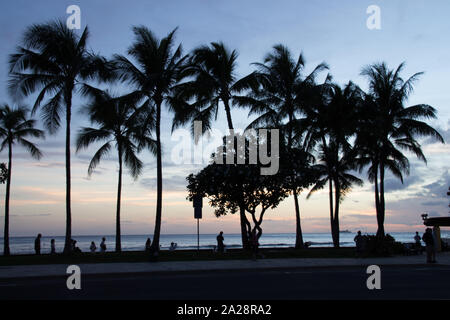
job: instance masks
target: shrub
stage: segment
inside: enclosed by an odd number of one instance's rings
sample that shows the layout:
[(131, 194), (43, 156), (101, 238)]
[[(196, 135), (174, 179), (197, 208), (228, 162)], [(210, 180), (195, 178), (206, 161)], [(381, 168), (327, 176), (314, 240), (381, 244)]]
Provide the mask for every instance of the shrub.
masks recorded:
[(405, 253), (405, 249), (402, 243), (398, 242), (390, 235), (386, 234), (382, 239), (374, 235), (367, 235), (363, 236), (365, 244), (364, 252), (366, 256), (389, 256), (397, 254), (401, 254)]

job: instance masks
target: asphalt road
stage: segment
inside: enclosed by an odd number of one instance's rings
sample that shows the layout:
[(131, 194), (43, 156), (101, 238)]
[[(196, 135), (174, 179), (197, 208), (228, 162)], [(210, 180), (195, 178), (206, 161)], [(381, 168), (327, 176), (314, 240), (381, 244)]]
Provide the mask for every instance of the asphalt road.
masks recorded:
[(53, 299), (62, 300), (85, 299), (121, 299), (180, 300), (256, 300), (350, 299), (450, 299), (450, 266), (426, 265), (422, 266), (391, 266), (381, 267), (381, 290), (368, 290), (366, 283), (369, 275), (363, 267), (303, 268), (274, 270), (188, 273), (178, 274), (138, 274), (81, 276), (81, 290), (67, 290), (66, 277), (58, 277), (34, 279), (22, 279), (0, 280), (0, 300), (21, 299)]

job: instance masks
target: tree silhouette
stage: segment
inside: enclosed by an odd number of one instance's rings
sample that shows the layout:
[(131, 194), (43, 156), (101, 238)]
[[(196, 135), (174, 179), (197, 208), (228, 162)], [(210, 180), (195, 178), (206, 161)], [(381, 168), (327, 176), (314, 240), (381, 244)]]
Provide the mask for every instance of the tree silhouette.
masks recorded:
[(121, 252), (121, 197), (122, 185), (123, 163), (130, 171), (131, 176), (136, 180), (141, 173), (143, 166), (142, 161), (137, 157), (137, 153), (144, 145), (154, 151), (156, 150), (156, 142), (148, 136), (142, 134), (141, 126), (147, 118), (145, 114), (146, 109), (136, 109), (133, 101), (129, 96), (113, 97), (106, 91), (96, 90), (91, 89), (91, 101), (86, 107), (86, 113), (90, 116), (91, 122), (98, 125), (98, 128), (82, 128), (79, 132), (77, 139), (77, 152), (84, 148), (89, 147), (92, 143), (100, 142), (104, 143), (98, 150), (93, 157), (89, 165), (88, 172), (90, 176), (100, 162), (111, 150), (112, 144), (115, 144), (119, 165), (117, 198), (116, 217), (116, 244), (115, 251)]
[[(220, 107), (220, 103), (222, 103), (226, 114), (228, 127), (230, 131), (234, 129), (231, 113), (232, 106), (241, 106), (247, 98), (243, 93), (257, 84), (253, 73), (238, 80), (236, 72), (238, 54), (236, 50), (231, 51), (222, 43), (213, 42), (208, 46), (201, 46), (193, 50), (190, 56), (189, 63), (183, 71), (183, 76), (188, 77), (193, 80), (184, 82), (176, 86), (170, 104), (174, 112), (173, 129), (190, 123), (193, 131), (194, 121), (201, 121), (203, 133), (211, 129), (213, 120), (217, 120)], [(240, 218), (242, 241), (244, 247), (248, 247), (248, 239), (246, 236), (246, 220), (245, 211), (240, 211)]]
[(42, 155), (41, 151), (31, 142), (27, 139), (28, 137), (43, 138), (44, 134), (42, 131), (35, 128), (35, 121), (27, 118), (28, 111), (25, 107), (11, 108), (7, 105), (3, 105), (0, 109), (0, 137), (1, 141), (0, 150), (1, 151), (8, 147), (8, 164), (6, 182), (5, 213), (4, 238), (4, 255), (6, 256), (10, 255), (9, 240), (9, 219), (10, 197), (13, 151), (13, 145), (17, 144), (25, 148), (33, 158), (40, 159)]
[(426, 164), (426, 158), (416, 137), (424, 137), (429, 136), (444, 143), (442, 136), (433, 128), (421, 120), (436, 119), (436, 109), (426, 104), (404, 107), (409, 95), (413, 92), (414, 84), (422, 73), (416, 73), (405, 81), (400, 75), (404, 67), (404, 63), (400, 64), (395, 70), (390, 70), (384, 62), (363, 67), (361, 74), (369, 80), (369, 93), (365, 100), (364, 117), (361, 121), (359, 135), (355, 143), (360, 153), (359, 165), (361, 169), (369, 164), (368, 174), (369, 180), (375, 183), (375, 199), (378, 225), (377, 236), (384, 237), (385, 205), (384, 187), (385, 173), (387, 169), (403, 183), (403, 174), (409, 174), (409, 160), (401, 151), (410, 151)]
[(324, 104), (319, 107), (314, 114), (310, 112), (309, 117), (312, 117), (305, 122), (310, 122), (311, 130), (309, 139), (319, 144), (319, 164), (314, 166), (320, 173), (320, 177), (315, 184), (308, 195), (308, 199), (315, 192), (323, 188), (328, 182), (329, 190), (330, 216), (331, 231), (334, 247), (339, 247), (340, 230), (339, 223), (339, 214), (340, 204), (343, 200), (345, 195), (351, 190), (352, 185), (362, 185), (363, 181), (350, 173), (356, 168), (355, 155), (355, 151), (349, 141), (350, 138), (356, 134), (359, 113), (358, 111), (361, 104), (361, 90), (350, 82), (343, 89), (338, 85), (334, 84), (330, 84), (326, 89)]
[[(303, 54), (300, 54), (296, 60), (286, 46), (279, 44), (273, 47), (272, 51), (265, 56), (264, 63), (254, 63), (258, 70), (254, 75), (259, 85), (256, 90), (252, 90), (252, 95), (246, 99), (240, 99), (240, 105), (250, 107), (249, 115), (255, 114), (259, 116), (248, 126), (254, 128), (269, 126), (280, 130), (288, 150), (299, 147), (300, 153), (309, 152), (303, 148), (302, 135), (298, 133), (304, 130), (303, 123), (297, 119), (316, 103), (319, 94), (316, 82), (317, 74), (329, 68), (324, 62), (316, 66), (311, 73), (304, 75), (305, 61)], [(296, 222), (296, 248), (303, 248), (303, 242), (298, 195), (303, 188), (301, 184), (297, 187), (293, 186), (292, 193), (294, 198)]]
[[(61, 114), (64, 113), (66, 118), (66, 152), (65, 156), (66, 164), (66, 232), (64, 252), (68, 254), (71, 250), (71, 164), (70, 140), (72, 109), (72, 97), (75, 89), (80, 89), (84, 85), (83, 81), (96, 79), (105, 80), (115, 77), (110, 64), (103, 58), (88, 51), (87, 42), (89, 35), (87, 26), (80, 37), (63, 22), (59, 21), (49, 23), (33, 25), (27, 28), (24, 34), (21, 46), (17, 47), (17, 53), (11, 55), (9, 60), (10, 68), (10, 75), (9, 88), (12, 95), (18, 98), (29, 95), (37, 91), (39, 93), (32, 109), (33, 114), (40, 108), (44, 124), (51, 134), (55, 133), (61, 124)], [(43, 104), (45, 97), (49, 97), (47, 101)]]
[[(188, 198), (191, 202), (197, 196), (207, 197), (211, 206), (215, 209), (214, 213), (218, 217), (229, 214), (234, 214), (239, 211), (250, 215), (250, 219), (244, 219), (247, 237), (255, 231), (258, 239), (262, 236), (262, 224), (266, 210), (276, 208), (281, 201), (289, 195), (289, 189), (285, 188), (287, 183), (284, 176), (280, 172), (275, 175), (261, 175), (261, 164), (237, 164), (237, 160), (234, 164), (222, 164), (214, 163), (209, 165), (196, 174), (192, 174), (187, 177), (189, 194)], [(236, 149), (223, 151), (223, 147), (219, 147), (225, 161), (228, 152), (232, 152), (236, 160), (240, 153)], [(246, 146), (241, 146), (245, 151), (246, 159), (248, 159), (248, 145), (249, 139), (244, 139), (247, 141)], [(226, 145), (227, 139), (224, 139), (224, 148)]]
[(161, 118), (162, 106), (172, 95), (173, 88), (181, 81), (181, 72), (184, 68), (187, 57), (182, 54), (181, 44), (173, 50), (176, 29), (160, 40), (147, 28), (142, 26), (132, 28), (136, 39), (128, 50), (128, 55), (132, 57), (136, 62), (134, 63), (124, 56), (116, 55), (115, 60), (121, 79), (133, 86), (135, 90), (132, 94), (137, 99), (142, 101), (142, 107), (148, 108), (147, 113), (155, 121), (155, 125), (157, 168), (157, 200), (154, 237), (152, 247), (154, 252), (159, 251), (159, 246), (162, 216), (162, 156), (161, 133)]

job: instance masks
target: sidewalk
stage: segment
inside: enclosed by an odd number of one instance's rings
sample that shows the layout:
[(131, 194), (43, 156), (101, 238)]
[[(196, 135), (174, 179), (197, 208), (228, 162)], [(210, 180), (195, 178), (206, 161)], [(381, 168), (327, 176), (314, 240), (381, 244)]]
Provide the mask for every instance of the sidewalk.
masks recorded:
[[(425, 265), (425, 255), (419, 255), (417, 256), (400, 256), (384, 258), (369, 258), (365, 259), (347, 258), (335, 258), (331, 259), (323, 258), (285, 259), (258, 259), (257, 261), (245, 260), (183, 261), (172, 262), (118, 263), (84, 264), (78, 264), (83, 275), (120, 274), (153, 273), (166, 273), (210, 271), (225, 271), (257, 269), (298, 268), (330, 267), (384, 265)], [(0, 279), (39, 277), (67, 276), (66, 271), (68, 265), (63, 265), (35, 265), (13, 266), (0, 266)], [(437, 259), (438, 263), (435, 265), (441, 265), (450, 266), (450, 253), (446, 252), (438, 254)]]

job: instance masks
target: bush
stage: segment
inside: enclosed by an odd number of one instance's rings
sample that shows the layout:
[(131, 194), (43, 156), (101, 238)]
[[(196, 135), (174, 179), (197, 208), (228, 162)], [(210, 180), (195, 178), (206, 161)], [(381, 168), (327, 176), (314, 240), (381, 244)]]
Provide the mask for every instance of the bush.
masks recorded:
[(365, 244), (364, 252), (366, 256), (389, 256), (397, 254), (401, 254), (405, 253), (405, 249), (402, 243), (398, 242), (390, 235), (386, 234), (382, 239), (374, 235), (367, 235), (363, 236)]

